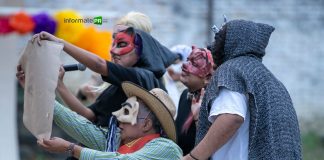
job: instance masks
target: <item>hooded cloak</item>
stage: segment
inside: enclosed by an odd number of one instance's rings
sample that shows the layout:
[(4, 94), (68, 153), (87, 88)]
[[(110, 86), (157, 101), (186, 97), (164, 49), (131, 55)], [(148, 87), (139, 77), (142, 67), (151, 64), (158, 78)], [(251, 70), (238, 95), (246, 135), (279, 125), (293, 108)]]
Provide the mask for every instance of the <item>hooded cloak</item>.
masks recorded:
[(219, 65), (207, 87), (200, 112), (196, 140), (196, 145), (200, 142), (207, 132), (211, 124), (208, 120), (209, 111), (212, 104), (219, 92), (219, 87), (225, 87), (233, 91), (248, 95), (250, 114), (249, 139), (249, 159), (301, 159), (301, 148), (300, 133), (296, 113), (289, 94), (285, 87), (262, 63), (262, 58), (265, 54), (265, 49), (268, 43), (271, 34), (275, 29), (267, 24), (255, 23), (250, 21), (240, 20), (234, 20), (226, 23), (226, 33), (223, 57), (222, 63)]

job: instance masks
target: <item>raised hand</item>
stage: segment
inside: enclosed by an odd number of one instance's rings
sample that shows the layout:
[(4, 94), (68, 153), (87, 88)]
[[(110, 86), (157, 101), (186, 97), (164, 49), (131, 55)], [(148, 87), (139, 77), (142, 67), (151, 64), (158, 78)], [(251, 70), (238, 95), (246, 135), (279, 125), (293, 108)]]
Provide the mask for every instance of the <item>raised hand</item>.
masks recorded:
[(17, 68), (16, 78), (17, 78), (22, 88), (23, 87), (24, 89), (25, 83), (25, 74), (23, 70), (22, 69), (21, 65), (18, 65)]
[(62, 65), (61, 64), (59, 71), (58, 79), (58, 83), (57, 87), (60, 87), (64, 85), (63, 80), (65, 73), (65, 71)]
[(61, 138), (57, 137), (54, 137), (48, 140), (42, 139), (44, 140), (37, 140), (37, 144), (43, 148), (44, 149), (50, 152), (57, 153), (62, 153), (66, 152), (68, 148), (71, 143), (72, 142), (69, 142)]
[(205, 93), (205, 89), (203, 87), (200, 92), (200, 96), (199, 97), (193, 96), (192, 100), (191, 109), (191, 110), (193, 114), (195, 122), (197, 120), (198, 120), (199, 113), (203, 97)]
[(40, 45), (41, 45), (40, 41), (43, 40), (47, 40), (56, 42), (61, 43), (63, 42), (63, 40), (58, 38), (51, 34), (47, 32), (43, 31), (39, 33), (32, 36), (31, 41), (33, 44), (35, 41)]

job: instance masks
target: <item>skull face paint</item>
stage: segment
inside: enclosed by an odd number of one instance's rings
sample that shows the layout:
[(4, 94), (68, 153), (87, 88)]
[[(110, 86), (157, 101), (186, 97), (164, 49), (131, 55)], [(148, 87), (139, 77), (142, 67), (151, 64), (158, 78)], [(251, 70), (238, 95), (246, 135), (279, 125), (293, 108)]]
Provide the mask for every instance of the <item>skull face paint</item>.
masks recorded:
[(203, 78), (212, 73), (214, 63), (210, 51), (204, 48), (198, 48), (194, 46), (192, 46), (192, 51), (187, 60), (182, 66), (182, 70), (185, 72), (187, 72), (197, 76)]
[(114, 38), (112, 47), (110, 51), (111, 54), (120, 55), (124, 55), (131, 52), (135, 47), (134, 40), (134, 34), (127, 33), (126, 31), (123, 31), (116, 33)]
[(122, 104), (122, 108), (119, 110), (112, 113), (112, 115), (116, 116), (117, 120), (121, 122), (127, 123), (131, 123), (129, 124), (133, 125), (137, 123), (137, 117), (139, 110), (139, 102), (138, 102), (136, 97), (134, 96), (129, 98)]

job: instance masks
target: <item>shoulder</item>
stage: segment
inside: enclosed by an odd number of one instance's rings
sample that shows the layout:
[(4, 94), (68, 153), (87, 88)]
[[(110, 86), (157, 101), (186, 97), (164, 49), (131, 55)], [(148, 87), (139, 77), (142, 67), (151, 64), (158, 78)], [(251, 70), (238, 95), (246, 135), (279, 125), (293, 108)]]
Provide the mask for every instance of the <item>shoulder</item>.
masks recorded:
[(160, 152), (160, 154), (164, 154), (162, 153), (169, 154), (174, 154), (169, 156), (182, 156), (182, 151), (178, 145), (171, 140), (170, 139), (159, 137), (161, 138), (156, 138), (145, 145), (145, 148), (149, 148), (154, 152)]
[(134, 67), (132, 68), (134, 72), (135, 72), (140, 76), (150, 76), (155, 77), (153, 72), (144, 68)]

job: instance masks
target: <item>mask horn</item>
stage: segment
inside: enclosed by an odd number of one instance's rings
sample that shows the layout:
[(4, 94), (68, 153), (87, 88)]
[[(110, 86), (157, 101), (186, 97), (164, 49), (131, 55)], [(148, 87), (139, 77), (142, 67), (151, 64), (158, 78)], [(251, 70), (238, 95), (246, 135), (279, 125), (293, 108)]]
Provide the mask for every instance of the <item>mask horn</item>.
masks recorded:
[(213, 25), (212, 30), (214, 33), (215, 34), (219, 32), (219, 28), (215, 25)]
[(224, 22), (225, 23), (227, 23), (227, 18), (225, 14), (223, 14)]

